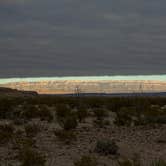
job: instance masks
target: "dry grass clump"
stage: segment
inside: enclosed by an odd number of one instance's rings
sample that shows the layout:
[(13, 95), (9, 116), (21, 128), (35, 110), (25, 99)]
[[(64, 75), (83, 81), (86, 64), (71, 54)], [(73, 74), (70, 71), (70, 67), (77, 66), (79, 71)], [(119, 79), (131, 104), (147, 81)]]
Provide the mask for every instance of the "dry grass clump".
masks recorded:
[(85, 156), (83, 156), (78, 160), (74, 161), (74, 166), (97, 166), (98, 165), (97, 162), (96, 158), (89, 156), (83, 155)]

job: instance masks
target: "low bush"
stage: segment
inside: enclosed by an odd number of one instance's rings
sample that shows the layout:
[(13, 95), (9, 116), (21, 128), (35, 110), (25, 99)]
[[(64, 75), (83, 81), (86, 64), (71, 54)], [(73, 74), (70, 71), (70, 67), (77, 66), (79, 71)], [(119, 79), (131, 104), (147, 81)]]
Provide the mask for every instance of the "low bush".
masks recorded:
[(59, 138), (58, 139), (66, 144), (69, 144), (76, 140), (76, 135), (74, 131), (59, 130), (55, 130), (57, 131), (54, 131), (55, 136)]
[(136, 166), (132, 164), (134, 163), (130, 160), (128, 159), (127, 159), (126, 160), (120, 161), (118, 161), (118, 165), (121, 166)]
[(110, 140), (98, 140), (96, 144), (95, 151), (95, 152), (99, 153), (103, 155), (117, 155), (118, 153), (118, 149), (119, 149), (116, 143), (114, 142), (116, 141)]
[(95, 108), (94, 110), (93, 108), (94, 116), (95, 116), (97, 120), (102, 120), (108, 115), (106, 110), (101, 108)]
[(62, 105), (58, 105), (56, 112), (56, 114), (57, 120), (60, 126), (65, 130), (71, 130), (76, 128), (78, 124), (77, 120), (77, 116), (75, 112), (74, 112), (65, 105), (63, 103)]
[(130, 126), (132, 122), (132, 118), (131, 111), (129, 108), (123, 107), (118, 111), (116, 113), (116, 117), (114, 123), (119, 126), (125, 126), (123, 125), (127, 126)]
[(9, 119), (10, 118), (12, 113), (12, 109), (13, 105), (11, 100), (7, 97), (6, 98), (2, 98), (2, 100), (0, 97), (0, 119)]
[(18, 156), (21, 163), (21, 166), (45, 166), (46, 160), (45, 156), (42, 154), (31, 148), (24, 148), (19, 152), (19, 156)]
[(41, 120), (45, 120), (49, 122), (53, 120), (53, 116), (51, 112), (46, 105), (40, 105), (24, 104), (22, 108), (21, 114), (20, 117), (26, 119), (30, 120), (28, 119), (39, 118)]
[(72, 115), (74, 116), (65, 117), (67, 118), (63, 119), (63, 121), (61, 121), (61, 126), (62, 126), (64, 130), (70, 130), (75, 129), (78, 125), (77, 119), (76, 116)]
[(45, 105), (39, 105), (39, 114), (40, 120), (44, 120), (45, 121), (51, 122), (53, 119), (54, 118), (52, 113), (50, 109)]
[(118, 165), (121, 166), (141, 166), (141, 164), (140, 155), (138, 154), (134, 154), (132, 159), (124, 159), (120, 161), (119, 159), (118, 161)]
[(88, 116), (88, 112), (86, 108), (78, 108), (77, 112), (76, 113), (77, 117), (79, 121), (79, 122), (83, 122), (87, 117)]
[(95, 126), (96, 127), (102, 128), (110, 125), (110, 121), (106, 120), (95, 120), (93, 121)]
[(20, 118), (26, 119), (29, 120), (34, 118), (38, 118), (39, 117), (38, 112), (38, 107), (35, 105), (24, 103), (22, 107), (22, 112), (21, 110)]
[(58, 120), (60, 120), (64, 118), (66, 118), (66, 117), (71, 115), (71, 109), (67, 106), (69, 105), (63, 104), (58, 104), (56, 107), (56, 116)]
[(31, 148), (36, 146), (35, 143), (36, 145), (36, 140), (30, 137), (26, 137), (22, 135), (15, 135), (15, 137), (13, 141), (13, 146), (14, 148), (19, 150), (31, 147)]
[(148, 111), (150, 112), (145, 112), (144, 117), (145, 115), (145, 120), (146, 124), (166, 124), (166, 113), (165, 113), (158, 111), (154, 112), (156, 111)]
[(0, 143), (2, 144), (7, 143), (11, 140), (12, 140), (14, 133), (14, 128), (12, 124), (4, 124), (0, 125)]
[(155, 160), (157, 161), (153, 161), (151, 165), (152, 166), (166, 166), (166, 161), (162, 160)]
[(36, 124), (29, 124), (24, 126), (26, 135), (28, 137), (35, 137), (40, 131), (40, 126)]
[(141, 166), (141, 164), (139, 160), (132, 160), (126, 159), (122, 161), (118, 161), (118, 165), (121, 166)]
[(96, 158), (88, 156), (82, 156), (81, 159), (77, 160), (74, 162), (74, 166), (97, 166), (97, 162)]

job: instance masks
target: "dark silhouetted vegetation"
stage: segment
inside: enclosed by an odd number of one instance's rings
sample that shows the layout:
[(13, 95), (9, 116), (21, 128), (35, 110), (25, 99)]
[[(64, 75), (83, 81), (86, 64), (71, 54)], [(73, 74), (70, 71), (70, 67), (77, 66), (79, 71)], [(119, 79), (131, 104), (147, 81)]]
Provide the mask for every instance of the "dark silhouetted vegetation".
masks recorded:
[(82, 156), (81, 159), (77, 160), (74, 162), (74, 166), (97, 166), (97, 162), (96, 158), (89, 156)]
[(2, 144), (7, 143), (12, 140), (14, 133), (14, 126), (13, 128), (12, 124), (4, 124), (0, 125), (0, 144)]
[(111, 140), (107, 140), (101, 139), (103, 140), (98, 140), (96, 144), (95, 151), (95, 152), (99, 153), (103, 155), (110, 155), (108, 154), (113, 155), (117, 155), (118, 153), (118, 149), (119, 149), (116, 143), (114, 142), (116, 141)]

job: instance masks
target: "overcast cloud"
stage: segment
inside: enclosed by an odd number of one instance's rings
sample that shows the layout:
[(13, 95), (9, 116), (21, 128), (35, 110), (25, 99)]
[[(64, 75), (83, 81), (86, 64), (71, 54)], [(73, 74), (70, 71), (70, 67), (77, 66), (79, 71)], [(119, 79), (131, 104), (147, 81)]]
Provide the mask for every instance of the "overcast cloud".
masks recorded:
[(75, 0), (0, 0), (0, 77), (46, 76), (77, 75), (110, 75), (143, 74), (166, 74), (166, 0)]

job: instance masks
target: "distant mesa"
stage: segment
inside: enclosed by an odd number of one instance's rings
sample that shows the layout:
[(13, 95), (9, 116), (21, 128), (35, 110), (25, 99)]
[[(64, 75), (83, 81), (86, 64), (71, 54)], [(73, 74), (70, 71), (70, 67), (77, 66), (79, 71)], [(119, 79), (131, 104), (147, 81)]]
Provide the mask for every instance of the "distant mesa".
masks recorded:
[(35, 91), (40, 94), (63, 94), (84, 93), (97, 93), (102, 94), (102, 93), (106, 94), (125, 93), (153, 93), (166, 92), (166, 75), (161, 75), (163, 76), (116, 76), (108, 77), (110, 76), (100, 77), (59, 77), (37, 78), (32, 78), (10, 79), (0, 79), (0, 86), (3, 87), (15, 89), (22, 91), (27, 91), (30, 93)]

